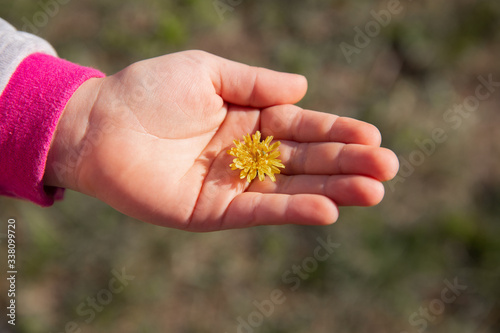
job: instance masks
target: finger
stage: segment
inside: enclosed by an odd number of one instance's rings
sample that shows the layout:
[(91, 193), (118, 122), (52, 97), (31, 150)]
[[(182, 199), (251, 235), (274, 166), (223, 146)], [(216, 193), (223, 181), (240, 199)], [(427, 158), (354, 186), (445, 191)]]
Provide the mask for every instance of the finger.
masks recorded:
[(222, 229), (238, 228), (242, 228), (260, 225), (301, 224), (306, 225), (327, 225), (336, 221), (338, 217), (338, 209), (334, 203), (326, 197), (322, 196), (306, 194), (289, 195), (283, 194), (266, 194), (245, 192), (235, 197), (229, 206), (223, 218), (221, 226)]
[(262, 134), (266, 136), (273, 135), (277, 139), (298, 141), (299, 142), (333, 142), (352, 143), (368, 145), (380, 146), (381, 140), (381, 136), (379, 130), (374, 126), (365, 122), (345, 117), (340, 117), (335, 115), (303, 109), (297, 106), (291, 105), (280, 105), (264, 109), (261, 113), (261, 121), (260, 126)]
[(329, 175), (344, 174), (358, 174), (372, 177), (380, 181), (386, 181), (392, 179), (396, 174), (398, 170), (398, 161), (396, 155), (391, 151), (385, 148), (355, 144), (333, 143), (299, 143), (292, 141), (283, 141), (278, 150), (282, 153), (279, 157), (285, 166), (282, 172), (289, 175), (304, 174)]
[(340, 206), (372, 206), (376, 205), (383, 199), (384, 193), (384, 186), (379, 182), (369, 177), (350, 175), (331, 176), (307, 175), (287, 176), (283, 176), (277, 177), (277, 181), (273, 182), (269, 180), (253, 182), (247, 190), (251, 192), (270, 193), (275, 193), (292, 195), (299, 194), (312, 194), (321, 195), (327, 197)]
[(217, 94), (221, 96), (227, 102), (244, 106), (261, 107), (267, 107), (280, 104), (294, 104), (301, 100), (304, 96), (307, 90), (307, 81), (305, 77), (301, 75), (279, 72), (267, 69), (250, 66), (211, 55), (212, 68), (211, 77)]

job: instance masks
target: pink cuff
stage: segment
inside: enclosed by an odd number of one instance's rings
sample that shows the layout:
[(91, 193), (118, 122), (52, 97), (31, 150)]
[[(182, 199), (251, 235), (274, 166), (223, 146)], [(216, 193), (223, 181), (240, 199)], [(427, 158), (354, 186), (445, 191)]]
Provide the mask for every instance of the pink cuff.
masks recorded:
[(80, 85), (90, 78), (97, 77), (105, 77), (103, 73), (94, 69), (80, 66), (59, 58), (39, 53), (35, 53), (24, 59), (15, 71), (0, 98), (0, 194), (17, 198), (27, 199), (41, 206), (49, 206), (53, 204), (55, 199), (61, 199), (64, 189), (54, 187), (44, 186), (42, 181), (44, 174), (47, 157), (53, 135), (60, 116), (70, 98)]

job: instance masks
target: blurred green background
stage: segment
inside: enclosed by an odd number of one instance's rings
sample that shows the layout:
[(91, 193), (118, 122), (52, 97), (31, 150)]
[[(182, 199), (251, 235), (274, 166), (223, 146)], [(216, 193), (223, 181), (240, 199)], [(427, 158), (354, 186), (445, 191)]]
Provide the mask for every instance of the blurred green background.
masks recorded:
[[(76, 0), (0, 1), (0, 15), (19, 29), (34, 32), (52, 43), (61, 57), (111, 74), (138, 60), (187, 49), (202, 49), (230, 59), (254, 65), (304, 74), (309, 80), (309, 91), (300, 106), (356, 118), (376, 124), (383, 134), (383, 145), (396, 151), (402, 164), (398, 180), (386, 184), (386, 198), (375, 208), (342, 208), (339, 222), (329, 227), (273, 226), (203, 234), (195, 234), (153, 226), (126, 217), (95, 199), (67, 190), (65, 200), (45, 209), (9, 198), (0, 198), (1, 233), (5, 233), (7, 217), (17, 219), (18, 263), (17, 324), (14, 328), (1, 319), (1, 332), (273, 332), (456, 332), (481, 333), (500, 332), (500, 170), (498, 161), (500, 152), (500, 86), (472, 112), (455, 113), (453, 122), (443, 118), (448, 111), (474, 95), (480, 75), (500, 82), (500, 2), (491, 0), (400, 1), (401, 13), (391, 15), (391, 22), (378, 31), (372, 30), (369, 44), (346, 59), (339, 45), (343, 42), (355, 46), (355, 26), (364, 31), (374, 14), (390, 8), (387, 1), (322, 1), (294, 0), (264, 1)], [(318, 237), (338, 243), (339, 247), (293, 290), (282, 275), (314, 254)], [(254, 302), (268, 301), (276, 288), (287, 298), (269, 315), (258, 315)], [(106, 298), (113, 272), (122, 270), (134, 277), (122, 291)], [(447, 135), (427, 156), (416, 141), (428, 143), (437, 127)], [(466, 286), (452, 302), (444, 303), (445, 280)], [(90, 309), (87, 297), (101, 297), (107, 304)], [(0, 307), (6, 309), (6, 283), (2, 277)], [(257, 327), (238, 327), (242, 320)], [(7, 249), (2, 238), (2, 254)]]

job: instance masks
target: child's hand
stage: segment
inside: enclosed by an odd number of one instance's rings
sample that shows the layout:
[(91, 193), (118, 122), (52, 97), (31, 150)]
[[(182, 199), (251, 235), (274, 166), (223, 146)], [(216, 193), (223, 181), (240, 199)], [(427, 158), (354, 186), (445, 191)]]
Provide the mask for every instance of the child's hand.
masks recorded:
[[(381, 183), (394, 177), (398, 168), (397, 158), (391, 151), (380, 147), (381, 138), (378, 130), (372, 125), (352, 119), (305, 110), (293, 105), (303, 97), (307, 89), (305, 77), (251, 67), (198, 51), (188, 51), (139, 62), (116, 74), (103, 79), (91, 79), (80, 87), (67, 105), (57, 129), (49, 155), (45, 180), (47, 185), (66, 187), (96, 197), (129, 216), (159, 225), (195, 231), (205, 231), (246, 227), (265, 224), (282, 224), (289, 223), (319, 225), (332, 223), (338, 218), (338, 205), (375, 205), (383, 198), (384, 189)], [(239, 176), (239, 170), (232, 171), (229, 166), (234, 158), (226, 153), (233, 141), (258, 130), (281, 141), (281, 160), (286, 167), (274, 183), (268, 178), (263, 182), (256, 179), (250, 184)]]

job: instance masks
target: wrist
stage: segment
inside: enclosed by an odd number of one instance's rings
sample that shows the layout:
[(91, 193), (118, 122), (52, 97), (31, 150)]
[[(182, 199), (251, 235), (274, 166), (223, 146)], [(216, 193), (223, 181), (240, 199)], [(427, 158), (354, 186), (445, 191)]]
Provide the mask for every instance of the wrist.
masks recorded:
[(44, 178), (44, 185), (73, 189), (78, 191), (80, 187), (79, 180), (79, 172), (83, 158), (85, 157), (85, 139), (89, 130), (89, 122), (91, 113), (98, 95), (103, 78), (90, 78), (79, 87), (68, 101), (60, 117), (51, 142), (50, 148), (48, 153)]

